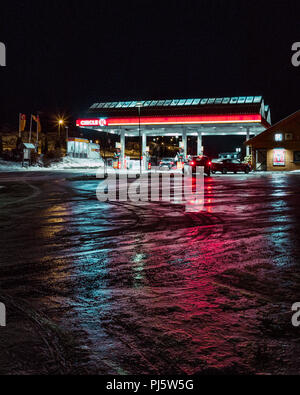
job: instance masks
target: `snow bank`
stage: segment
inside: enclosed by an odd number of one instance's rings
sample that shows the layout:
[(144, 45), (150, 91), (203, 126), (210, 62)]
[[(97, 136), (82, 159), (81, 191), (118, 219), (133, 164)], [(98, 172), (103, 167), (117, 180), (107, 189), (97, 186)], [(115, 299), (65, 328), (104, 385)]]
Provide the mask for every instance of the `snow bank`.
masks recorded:
[(10, 162), (4, 161), (0, 159), (0, 172), (16, 171), (23, 170), (24, 170), (21, 163), (14, 162)]
[(91, 168), (95, 169), (99, 168), (104, 167), (104, 163), (102, 159), (81, 159), (77, 158), (65, 157), (62, 161), (62, 162), (52, 164), (50, 168), (51, 170), (55, 169), (59, 170), (70, 169), (91, 169)]
[(102, 159), (82, 159), (66, 157), (59, 163), (54, 163), (48, 168), (38, 166), (28, 167), (22, 167), (22, 163), (12, 162), (7, 162), (0, 159), (0, 172), (4, 172), (27, 171), (34, 171), (57, 170), (80, 169), (96, 169), (104, 167), (104, 163)]

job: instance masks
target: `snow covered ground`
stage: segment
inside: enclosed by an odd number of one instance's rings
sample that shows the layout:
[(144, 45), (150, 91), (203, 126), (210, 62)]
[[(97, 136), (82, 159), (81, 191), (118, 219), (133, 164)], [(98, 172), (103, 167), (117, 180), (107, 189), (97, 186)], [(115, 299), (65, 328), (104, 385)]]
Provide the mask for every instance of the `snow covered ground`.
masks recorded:
[(24, 171), (24, 168), (22, 168), (22, 164), (21, 163), (9, 162), (4, 161), (0, 159), (0, 172), (15, 171), (21, 170), (23, 169)]
[[(46, 168), (46, 167), (35, 166), (29, 167), (22, 167), (22, 163), (4, 161), (0, 159), (0, 172), (7, 172), (26, 171), (30, 172), (45, 171), (49, 171), (72, 170), (84, 170), (88, 169), (93, 170), (104, 169), (104, 163), (102, 159), (84, 159), (65, 157), (61, 162), (52, 164), (51, 167)], [(128, 172), (133, 174), (139, 171), (139, 161), (131, 161), (132, 167)], [(109, 173), (114, 171), (112, 168), (108, 167), (106, 171)], [(181, 170), (172, 170), (173, 173), (181, 172)], [(170, 171), (159, 171), (162, 173), (170, 173)], [(154, 167), (151, 172), (155, 172), (157, 171)], [(119, 173), (124, 173), (124, 170), (120, 170)]]
[(104, 167), (104, 163), (102, 159), (81, 159), (77, 158), (65, 157), (62, 162), (51, 165), (51, 169), (58, 169), (58, 170), (62, 169), (91, 168), (95, 169), (99, 168)]
[(104, 163), (102, 159), (97, 160), (93, 159), (82, 159), (66, 157), (59, 163), (53, 163), (53, 165), (48, 168), (36, 166), (28, 167), (23, 167), (21, 163), (4, 161), (0, 159), (0, 172), (23, 171), (35, 171), (56, 170), (79, 169), (96, 169), (104, 167)]
[[(23, 167), (22, 163), (14, 162), (8, 162), (0, 159), (0, 172), (6, 172), (27, 171), (31, 172), (55, 170), (80, 170), (91, 169), (95, 170), (99, 169), (104, 168), (104, 163), (102, 159), (84, 159), (65, 157), (61, 162), (57, 163), (53, 163), (51, 167), (46, 168), (46, 167), (35, 166), (29, 167)], [(132, 161), (132, 169), (130, 169), (129, 173), (134, 173), (139, 171), (139, 161)], [(282, 174), (282, 172), (260, 172), (259, 175), (274, 174)], [(300, 170), (296, 170), (289, 172), (283, 172), (286, 173), (300, 173)], [(172, 173), (180, 173), (182, 170), (173, 170)], [(170, 173), (170, 171), (163, 171), (159, 170), (160, 173)], [(106, 170), (109, 172), (114, 170), (111, 167)], [(152, 172), (156, 172), (156, 168), (152, 168)], [(119, 173), (123, 173), (122, 169)]]

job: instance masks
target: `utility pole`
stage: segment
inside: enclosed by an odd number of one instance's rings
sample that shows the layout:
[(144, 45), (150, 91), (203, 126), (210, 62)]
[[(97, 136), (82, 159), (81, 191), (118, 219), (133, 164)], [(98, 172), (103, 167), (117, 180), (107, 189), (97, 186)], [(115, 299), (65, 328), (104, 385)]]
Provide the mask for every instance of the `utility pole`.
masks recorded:
[(19, 113), (19, 138), (21, 138), (21, 113)]
[(37, 148), (37, 154), (39, 151), (39, 115), (37, 115), (36, 118), (36, 124), (37, 130), (36, 128), (37, 134), (36, 146)]
[(32, 133), (32, 115), (31, 113), (30, 120), (30, 126), (29, 139), (29, 143), (31, 143)]
[(143, 103), (142, 102), (138, 102), (136, 105), (137, 109), (138, 107), (139, 123), (139, 141), (140, 161), (140, 175), (142, 175), (142, 149), (141, 132), (141, 108), (143, 105)]

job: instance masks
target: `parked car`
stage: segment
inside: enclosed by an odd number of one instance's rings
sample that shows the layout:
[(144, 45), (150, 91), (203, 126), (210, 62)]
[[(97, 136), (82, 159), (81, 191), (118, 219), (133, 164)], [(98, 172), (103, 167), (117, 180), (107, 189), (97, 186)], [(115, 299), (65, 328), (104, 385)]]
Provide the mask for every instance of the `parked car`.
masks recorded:
[(159, 165), (159, 169), (161, 170), (166, 169), (171, 170), (176, 164), (176, 162), (174, 158), (163, 158), (160, 163)]
[(251, 167), (248, 163), (244, 163), (239, 160), (233, 159), (221, 159), (217, 160), (213, 160), (212, 163), (212, 171), (213, 173), (220, 172), (223, 174), (227, 174), (229, 172), (237, 173), (240, 172), (247, 174), (251, 172)]
[(204, 173), (208, 176), (212, 175), (211, 174), (212, 167), (212, 163), (210, 159), (208, 157), (204, 156), (193, 156), (195, 157), (191, 157), (185, 164), (192, 167), (193, 174), (197, 173), (196, 172), (197, 167), (204, 167)]

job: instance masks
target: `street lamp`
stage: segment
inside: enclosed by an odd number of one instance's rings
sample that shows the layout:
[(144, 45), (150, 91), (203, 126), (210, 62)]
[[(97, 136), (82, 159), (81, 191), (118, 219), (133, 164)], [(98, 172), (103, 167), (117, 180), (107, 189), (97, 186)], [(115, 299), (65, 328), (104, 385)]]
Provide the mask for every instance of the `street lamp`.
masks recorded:
[(139, 121), (139, 139), (140, 157), (140, 174), (142, 174), (142, 150), (141, 133), (141, 107), (143, 107), (143, 102), (138, 102), (136, 105), (137, 109), (138, 107)]
[(59, 139), (61, 136), (61, 128), (64, 123), (64, 120), (62, 119), (58, 119), (59, 133)]

